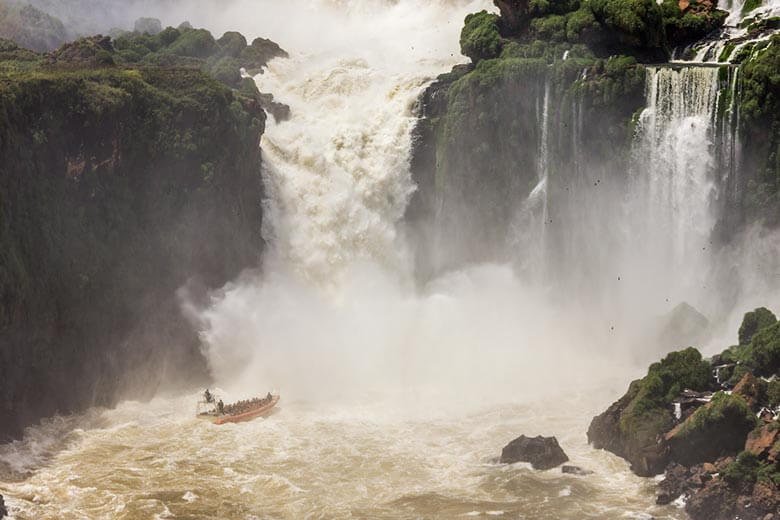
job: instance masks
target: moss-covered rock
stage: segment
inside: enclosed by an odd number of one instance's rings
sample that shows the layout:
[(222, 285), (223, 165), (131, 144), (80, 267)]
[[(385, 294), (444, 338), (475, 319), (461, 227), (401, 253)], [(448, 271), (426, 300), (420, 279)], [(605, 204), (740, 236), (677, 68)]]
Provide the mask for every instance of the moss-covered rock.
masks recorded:
[[(238, 94), (197, 69), (130, 68), (81, 66), (82, 50), (94, 48), (83, 41), (54, 54), (52, 60), (33, 60), (28, 68), (0, 64), (5, 72), (0, 87), (0, 374), (0, 440), (19, 435), (24, 427), (44, 416), (77, 410), (86, 406), (111, 405), (120, 397), (148, 397), (161, 385), (201, 382), (207, 377), (196, 334), (180, 312), (176, 291), (193, 278), (203, 287), (219, 287), (244, 268), (255, 265), (262, 246), (260, 233), (262, 192), (259, 141), (266, 117), (255, 101)], [(18, 53), (12, 45), (3, 42), (0, 57)]]
[(701, 39), (722, 27), (728, 16), (728, 12), (717, 9), (717, 2), (680, 2), (676, 0), (664, 0), (661, 5), (667, 40), (671, 46), (685, 45)]
[(661, 361), (650, 366), (646, 378), (632, 383), (627, 394), (602, 414), (594, 418), (588, 430), (588, 440), (597, 448), (605, 449), (629, 460), (635, 473), (645, 476), (650, 476), (663, 472), (670, 459), (670, 454), (663, 437), (675, 424), (668, 405), (683, 389), (706, 390), (711, 382), (711, 368), (696, 349), (690, 348), (682, 351), (670, 353)]
[(501, 53), (504, 41), (500, 34), (498, 25), (499, 17), (486, 11), (468, 15), (465, 20), (465, 24), (461, 32), (460, 43), (462, 54), (470, 58), (475, 62), (485, 59), (497, 58)]
[(614, 52), (626, 53), (618, 50), (626, 48), (633, 49), (644, 57), (657, 60), (665, 60), (668, 53), (661, 10), (655, 0), (590, 0), (589, 5), (597, 21), (609, 31), (610, 38), (606, 40), (609, 48)]
[(667, 434), (665, 438), (670, 447), (670, 459), (687, 466), (708, 461), (713, 461), (722, 456), (734, 455), (743, 449), (747, 435), (756, 425), (756, 418), (748, 403), (739, 395), (718, 392), (713, 397), (711, 402), (700, 408), (690, 417)]

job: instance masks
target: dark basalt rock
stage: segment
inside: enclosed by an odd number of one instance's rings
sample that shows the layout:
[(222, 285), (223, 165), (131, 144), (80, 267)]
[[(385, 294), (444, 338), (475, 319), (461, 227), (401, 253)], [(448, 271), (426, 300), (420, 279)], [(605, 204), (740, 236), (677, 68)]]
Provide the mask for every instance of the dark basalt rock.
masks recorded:
[(586, 476), (594, 474), (594, 472), (589, 470), (584, 469), (578, 466), (564, 465), (561, 469), (563, 474), (569, 474), (579, 476)]
[[(641, 435), (629, 429), (621, 428), (620, 424), (623, 416), (634, 399), (637, 391), (630, 389), (623, 397), (613, 404), (603, 413), (593, 419), (587, 433), (588, 441), (594, 448), (607, 450), (629, 461), (633, 472), (641, 476), (651, 476), (662, 473), (668, 462), (668, 449), (658, 434), (663, 432), (665, 426), (670, 424), (671, 416), (667, 411), (663, 411), (668, 418), (662, 420), (660, 424), (649, 421), (645, 421), (641, 428)], [(640, 385), (638, 381), (631, 384), (632, 389)]]
[(735, 485), (720, 477), (715, 477), (701, 489), (690, 496), (686, 505), (686, 511), (693, 520), (732, 520), (738, 518), (742, 520), (776, 520), (780, 512), (780, 493), (777, 486), (770, 482), (759, 482), (754, 485), (747, 483)]
[(544, 437), (540, 436), (533, 438), (522, 435), (503, 448), (500, 462), (510, 464), (518, 462), (525, 462), (530, 463), (534, 469), (541, 470), (551, 469), (568, 461), (568, 457), (559, 445), (556, 437)]
[(689, 495), (702, 487), (714, 477), (712, 476), (718, 473), (718, 467), (725, 468), (734, 458), (724, 458), (718, 464), (706, 463), (694, 466), (690, 468), (684, 466), (676, 463), (671, 463), (667, 468), (664, 479), (658, 484), (658, 493), (656, 499), (656, 503), (660, 505), (665, 505), (672, 502), (682, 495)]

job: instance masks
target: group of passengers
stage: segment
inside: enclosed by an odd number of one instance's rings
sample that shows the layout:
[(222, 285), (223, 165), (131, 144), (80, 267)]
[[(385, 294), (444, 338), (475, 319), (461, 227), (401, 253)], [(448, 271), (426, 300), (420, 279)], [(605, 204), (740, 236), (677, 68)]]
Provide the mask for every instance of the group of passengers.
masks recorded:
[[(229, 415), (238, 415), (242, 414), (269, 403), (272, 399), (272, 394), (269, 392), (265, 398), (256, 398), (249, 400), (242, 400), (233, 404), (225, 405), (221, 399), (217, 402), (217, 410), (220, 415), (228, 414)], [(214, 396), (207, 389), (204, 395), (206, 402), (213, 402)]]

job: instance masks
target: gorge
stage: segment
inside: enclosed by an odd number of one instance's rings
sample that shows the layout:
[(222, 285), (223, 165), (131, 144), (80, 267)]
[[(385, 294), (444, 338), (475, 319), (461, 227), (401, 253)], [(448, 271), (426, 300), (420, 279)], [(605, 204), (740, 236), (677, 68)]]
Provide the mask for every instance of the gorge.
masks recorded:
[[(762, 306), (780, 310), (780, 57), (776, 1), (753, 6), (646, 0), (496, 1), (487, 0), (259, 2), (235, 0), (220, 6), (206, 1), (130, 2), (109, 19), (120, 24), (122, 11), (151, 18), (132, 31), (84, 39), (43, 55), (0, 43), (2, 100), (0, 396), (0, 488), (11, 518), (224, 518), (377, 517), (687, 518), (682, 499), (656, 504), (656, 481), (617, 456), (587, 444), (587, 425), (655, 361), (693, 344), (707, 357), (729, 347), (746, 311)], [(191, 417), (198, 387), (210, 384), (227, 397), (242, 399), (276, 388), (282, 393), (281, 410), (265, 420), (217, 431)], [(595, 473), (581, 476), (495, 463), (500, 447), (519, 435), (556, 435), (572, 462)], [(67, 29), (79, 36), (104, 22), (87, 18), (100, 2), (74, 2)], [(227, 32), (220, 39), (192, 26)]]

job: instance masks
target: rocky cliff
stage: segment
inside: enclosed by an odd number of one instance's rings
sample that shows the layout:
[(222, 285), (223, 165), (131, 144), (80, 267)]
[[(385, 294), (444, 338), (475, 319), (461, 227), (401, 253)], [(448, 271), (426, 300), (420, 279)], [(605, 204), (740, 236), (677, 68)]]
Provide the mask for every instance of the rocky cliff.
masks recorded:
[(739, 335), (740, 345), (731, 347), (711, 360), (704, 360), (694, 348), (672, 353), (649, 368), (647, 376), (631, 384), (626, 394), (593, 420), (588, 431), (588, 438), (595, 448), (603, 448), (629, 460), (633, 471), (644, 477), (664, 473), (666, 478), (659, 484), (658, 503), (666, 504), (682, 496), (686, 499), (686, 509), (693, 519), (725, 520), (734, 518), (759, 519), (771, 518), (780, 511), (780, 327), (773, 313), (763, 308), (746, 314)]
[[(566, 2), (495, 1), (501, 15), (483, 12), (467, 16), (461, 36), (461, 50), (472, 62), (439, 77), (421, 97), (412, 173), (419, 188), (406, 214), (420, 249), (418, 269), (422, 278), (464, 263), (488, 260), (517, 261), (518, 249), (556, 249), (542, 264), (572, 265), (565, 251), (590, 247), (577, 242), (577, 235), (583, 236), (583, 226), (604, 229), (603, 241), (619, 240), (597, 218), (624, 218), (615, 204), (627, 194), (633, 141), (645, 101), (647, 65), (665, 64), (674, 49), (719, 33), (727, 15), (711, 2), (571, 0)], [(717, 105), (712, 116), (720, 134), (711, 135), (720, 162), (717, 209), (717, 239), (724, 244), (746, 227), (760, 221), (774, 228), (780, 221), (777, 130), (780, 126), (780, 110), (776, 110), (779, 36), (746, 45), (732, 65), (721, 65)], [(545, 229), (543, 243), (525, 236), (530, 228)], [(598, 217), (584, 208), (605, 208)]]
[[(166, 45), (147, 35), (129, 35), (126, 42), (143, 39), (160, 54), (171, 55), (171, 65), (134, 64), (120, 54), (109, 39), (100, 37), (72, 43), (49, 55), (36, 54), (3, 40), (0, 46), (0, 278), (0, 439), (19, 436), (23, 428), (41, 417), (97, 405), (111, 405), (120, 397), (149, 397), (160, 388), (205, 382), (208, 376), (196, 333), (181, 314), (176, 292), (186, 284), (200, 290), (221, 286), (245, 268), (256, 266), (263, 243), (260, 235), (262, 190), (259, 142), (266, 120), (255, 90), (243, 95), (201, 71), (200, 62), (225, 48), (204, 32), (194, 33), (169, 31)], [(192, 56), (204, 41), (211, 53)], [(243, 47), (233, 52), (253, 52), (243, 39)], [(193, 58), (187, 66), (176, 60)]]

